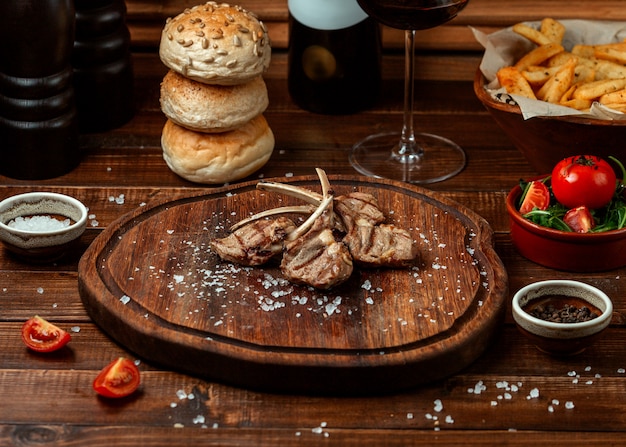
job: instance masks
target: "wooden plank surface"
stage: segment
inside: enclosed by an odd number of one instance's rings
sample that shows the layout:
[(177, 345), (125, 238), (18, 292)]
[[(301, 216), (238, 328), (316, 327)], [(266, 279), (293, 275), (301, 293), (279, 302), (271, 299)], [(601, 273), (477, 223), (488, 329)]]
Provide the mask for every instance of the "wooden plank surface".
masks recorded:
[[(508, 301), (504, 322), (493, 343), (480, 358), (458, 374), (426, 386), (374, 398), (344, 398), (265, 393), (186, 375), (140, 361), (143, 383), (137, 396), (114, 403), (95, 397), (90, 383), (105, 364), (119, 355), (135, 357), (101, 330), (83, 308), (78, 289), (78, 261), (89, 245), (113, 220), (144, 205), (212, 190), (183, 180), (172, 173), (162, 160), (159, 138), (164, 119), (158, 106), (158, 85), (165, 71), (154, 51), (154, 34), (134, 53), (137, 113), (131, 123), (110, 132), (83, 136), (84, 157), (78, 169), (60, 178), (31, 182), (0, 177), (0, 198), (26, 191), (49, 190), (70, 194), (88, 204), (91, 216), (80, 246), (69, 257), (53, 265), (26, 265), (0, 249), (0, 395), (0, 445), (101, 446), (172, 445), (285, 445), (304, 444), (377, 446), (432, 445), (516, 445), (596, 446), (621, 445), (624, 439), (626, 406), (623, 397), (626, 386), (626, 269), (594, 274), (571, 274), (543, 268), (521, 257), (511, 244), (503, 198), (516, 181), (536, 174), (490, 118), (474, 96), (471, 83), (481, 54), (472, 48), (421, 53), (418, 66), (416, 126), (443, 134), (461, 144), (468, 154), (468, 167), (457, 177), (429, 188), (478, 212), (495, 230), (495, 249), (508, 270), (510, 294), (522, 286), (541, 279), (565, 278), (584, 281), (603, 289), (613, 298), (615, 309), (609, 333), (591, 349), (573, 358), (553, 358), (540, 353), (514, 327)], [(277, 151), (261, 172), (245, 180), (257, 180), (259, 176), (309, 175), (312, 167), (321, 166), (330, 174), (356, 174), (346, 159), (351, 144), (375, 129), (396, 129), (401, 117), (402, 57), (393, 49), (384, 56), (384, 93), (374, 109), (350, 116), (334, 117), (310, 114), (295, 107), (286, 92), (286, 53), (278, 48), (266, 77), (271, 98), (267, 117), (277, 137)], [(481, 20), (462, 23), (493, 27), (549, 15), (557, 17), (624, 18), (622, 1), (577, 2), (557, 0), (546, 2), (473, 0), (466, 11)], [(24, 320), (37, 313), (71, 331), (73, 339), (67, 349), (52, 356), (33, 355), (21, 344), (19, 332)], [(127, 1), (133, 29), (157, 30), (166, 16), (179, 9), (181, 1)], [(273, 9), (276, 23), (286, 20), (283, 1), (248, 2)]]
[[(626, 11), (621, 0), (574, 1), (560, 0), (541, 1), (535, 0), (505, 1), (491, 0), (471, 0), (466, 8), (453, 22), (435, 29), (419, 32), (416, 41), (416, 47), (423, 50), (464, 51), (480, 51), (480, 47), (475, 41), (468, 26), (476, 27), (486, 32), (491, 32), (518, 22), (552, 17), (558, 19), (569, 19), (626, 20)], [(176, 15), (186, 8), (202, 2), (190, 0), (126, 0), (128, 12), (128, 21), (134, 43), (142, 47), (153, 47), (158, 45), (161, 30), (166, 18)], [(288, 44), (287, 0), (243, 0), (237, 3), (258, 14), (268, 27), (274, 48), (286, 48)], [(402, 49), (404, 40), (402, 32), (389, 28), (384, 28), (383, 39), (386, 48)]]

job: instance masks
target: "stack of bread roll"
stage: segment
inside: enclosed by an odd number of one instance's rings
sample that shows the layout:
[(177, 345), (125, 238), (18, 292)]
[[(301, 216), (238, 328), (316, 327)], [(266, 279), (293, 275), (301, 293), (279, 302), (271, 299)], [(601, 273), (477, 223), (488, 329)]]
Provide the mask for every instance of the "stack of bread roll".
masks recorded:
[(207, 184), (225, 183), (240, 179), (260, 169), (269, 160), (274, 148), (274, 136), (263, 114), (268, 105), (268, 94), (262, 75), (269, 66), (271, 55), (270, 43), (266, 28), (253, 14), (238, 6), (210, 2), (187, 9), (176, 17), (168, 19), (162, 33), (159, 52), (161, 60), (169, 69), (161, 84), (160, 98), (161, 108), (167, 119), (161, 138), (164, 160), (173, 172), (190, 181)]

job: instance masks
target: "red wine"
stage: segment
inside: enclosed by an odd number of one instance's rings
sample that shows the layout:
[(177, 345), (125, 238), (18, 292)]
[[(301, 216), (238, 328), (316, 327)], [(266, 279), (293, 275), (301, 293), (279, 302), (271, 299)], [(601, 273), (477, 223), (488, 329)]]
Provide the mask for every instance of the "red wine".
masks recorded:
[(470, 0), (358, 0), (359, 5), (371, 16), (381, 23), (394, 28), (409, 30), (419, 30), (432, 28), (440, 25), (454, 18), (467, 4)]

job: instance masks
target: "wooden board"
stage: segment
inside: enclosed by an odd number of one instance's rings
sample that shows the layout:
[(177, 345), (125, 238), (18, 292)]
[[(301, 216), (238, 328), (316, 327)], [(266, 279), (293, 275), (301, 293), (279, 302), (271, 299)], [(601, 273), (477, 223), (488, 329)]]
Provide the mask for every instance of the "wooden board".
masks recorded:
[[(329, 176), (336, 195), (356, 190), (375, 194), (389, 221), (410, 231), (417, 242), (420, 255), (413, 269), (356, 269), (349, 281), (327, 292), (294, 285), (283, 280), (277, 267), (246, 268), (221, 261), (208, 247), (210, 239), (224, 236), (231, 225), (251, 214), (267, 208), (300, 203), (296, 199), (256, 190), (256, 181), (207, 191), (202, 195), (142, 207), (110, 224), (92, 243), (79, 263), (79, 288), (84, 305), (95, 322), (114, 339), (140, 357), (176, 370), (253, 389), (306, 393), (336, 393), (365, 394), (389, 392), (444, 378), (466, 367), (482, 353), (501, 323), (508, 291), (507, 273), (493, 248), (493, 233), (486, 221), (472, 211), (433, 192), (404, 183), (351, 176)], [(321, 191), (316, 176), (275, 179)]]

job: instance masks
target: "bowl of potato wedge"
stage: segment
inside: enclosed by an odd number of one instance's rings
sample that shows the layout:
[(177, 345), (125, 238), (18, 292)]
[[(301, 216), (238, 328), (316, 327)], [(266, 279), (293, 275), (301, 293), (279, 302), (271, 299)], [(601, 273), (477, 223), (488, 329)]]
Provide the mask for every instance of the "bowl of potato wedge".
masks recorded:
[[(594, 22), (566, 20), (560, 21), (548, 18), (538, 22), (520, 23), (495, 35), (484, 36), (485, 56), (474, 78), (474, 91), (494, 120), (537, 172), (548, 172), (559, 160), (577, 153), (587, 153), (606, 158), (612, 156), (626, 160), (626, 23), (608, 22)], [(507, 47), (499, 53), (498, 44)]]

